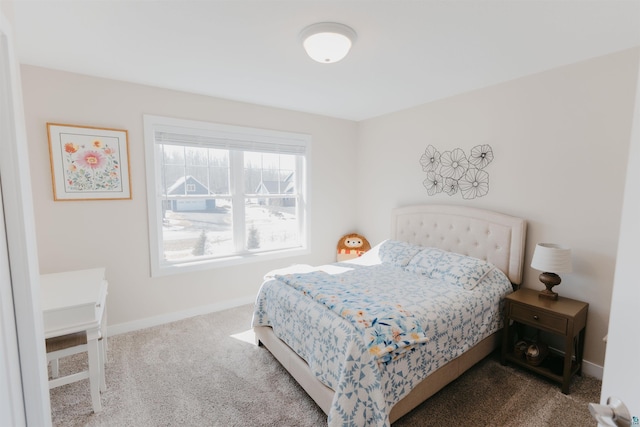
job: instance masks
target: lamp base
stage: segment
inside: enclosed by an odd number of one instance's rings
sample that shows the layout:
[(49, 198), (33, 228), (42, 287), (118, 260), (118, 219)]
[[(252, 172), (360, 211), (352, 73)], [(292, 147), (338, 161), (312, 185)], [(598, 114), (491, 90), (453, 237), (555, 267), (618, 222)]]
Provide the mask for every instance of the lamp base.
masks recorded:
[(539, 275), (539, 279), (545, 286), (547, 288), (539, 293), (539, 298), (554, 300), (558, 300), (558, 294), (552, 291), (553, 287), (558, 285), (561, 283), (561, 279), (556, 273), (544, 272)]
[(539, 298), (541, 298), (551, 300), (557, 300), (558, 298), (558, 293), (556, 293), (550, 290), (546, 289), (544, 290), (539, 292)]

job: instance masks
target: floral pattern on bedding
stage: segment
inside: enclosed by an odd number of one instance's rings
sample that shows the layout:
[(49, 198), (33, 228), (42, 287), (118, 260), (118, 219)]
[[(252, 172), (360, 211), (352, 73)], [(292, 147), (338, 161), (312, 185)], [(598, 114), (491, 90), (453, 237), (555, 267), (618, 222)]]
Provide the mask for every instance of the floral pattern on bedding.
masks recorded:
[(426, 247), (414, 256), (406, 266), (406, 270), (420, 274), (427, 274), (430, 278), (441, 280), (456, 286), (461, 286), (469, 290), (478, 285), (486, 275), (496, 267), (489, 262), (472, 257), (459, 254), (431, 247)]
[(388, 415), (392, 407), (433, 371), (454, 359), (501, 327), (502, 299), (512, 290), (510, 282), (500, 270), (494, 269), (483, 279), (481, 284), (470, 290), (409, 272), (394, 265), (384, 263), (368, 267), (357, 266), (339, 275), (342, 286), (363, 287), (389, 300), (398, 292), (412, 296), (412, 303), (405, 307), (416, 318), (429, 341), (400, 357), (385, 364), (379, 363), (369, 352), (362, 333), (350, 322), (308, 296), (281, 281), (271, 280), (264, 282), (257, 297), (252, 326), (271, 326), (275, 334), (305, 360), (316, 377), (335, 392), (328, 418), (329, 426), (366, 426), (389, 427)]
[(407, 266), (412, 259), (417, 254), (424, 250), (424, 247), (405, 242), (393, 240), (387, 240), (380, 245), (379, 254), (381, 261), (385, 263), (389, 263), (401, 267)]
[(369, 353), (380, 363), (387, 363), (419, 345), (426, 343), (428, 339), (414, 315), (404, 307), (413, 304), (413, 294), (409, 292), (397, 292), (393, 297), (393, 301), (389, 300), (378, 291), (362, 287), (360, 283), (351, 283), (352, 286), (345, 286), (345, 280), (350, 276), (329, 274), (323, 271), (317, 271), (309, 273), (280, 275), (275, 278), (311, 297), (353, 324), (363, 335), (363, 341)]

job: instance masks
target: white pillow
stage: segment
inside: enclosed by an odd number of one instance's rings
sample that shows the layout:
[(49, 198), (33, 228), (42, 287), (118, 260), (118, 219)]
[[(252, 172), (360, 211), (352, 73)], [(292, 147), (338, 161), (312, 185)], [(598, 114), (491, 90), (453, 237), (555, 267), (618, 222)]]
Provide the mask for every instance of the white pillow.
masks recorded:
[(442, 259), (447, 253), (446, 251), (432, 247), (423, 247), (421, 251), (414, 256), (407, 265), (406, 270), (419, 274), (430, 276), (431, 271), (437, 268)]
[(419, 274), (425, 274), (434, 279), (443, 281), (449, 284), (463, 287), (465, 289), (470, 290), (477, 286), (495, 267), (493, 264), (479, 259), (435, 248), (426, 248), (412, 258), (406, 269)]
[(383, 242), (379, 250), (379, 255), (382, 262), (392, 264), (401, 267), (405, 267), (411, 260), (414, 256), (424, 249), (424, 247), (404, 242), (392, 240), (388, 240)]

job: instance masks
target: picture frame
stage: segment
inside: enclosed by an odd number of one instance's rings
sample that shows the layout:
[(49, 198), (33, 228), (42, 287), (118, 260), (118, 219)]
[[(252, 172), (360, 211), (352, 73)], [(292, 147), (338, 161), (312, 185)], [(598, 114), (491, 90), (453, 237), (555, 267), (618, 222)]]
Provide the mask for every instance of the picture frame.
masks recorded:
[(47, 123), (50, 158), (54, 201), (102, 200), (132, 199), (131, 189), (128, 134), (126, 130), (54, 123)]

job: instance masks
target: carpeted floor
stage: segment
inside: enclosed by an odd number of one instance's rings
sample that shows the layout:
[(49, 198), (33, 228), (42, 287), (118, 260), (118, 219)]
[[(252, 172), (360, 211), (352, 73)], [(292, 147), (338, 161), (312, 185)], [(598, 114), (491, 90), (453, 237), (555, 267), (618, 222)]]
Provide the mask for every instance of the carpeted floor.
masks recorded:
[[(240, 307), (109, 338), (107, 372), (107, 390), (102, 396), (103, 412), (93, 415), (91, 408), (88, 381), (81, 381), (51, 390), (52, 417), (55, 426), (133, 426), (137, 427), (182, 426), (279, 426), (309, 427), (326, 425), (326, 416), (270, 354), (266, 349), (253, 345), (251, 333), (243, 333), (250, 328), (252, 305)], [(497, 354), (488, 357), (426, 402), (395, 423), (394, 427), (467, 425), (480, 426), (596, 426), (587, 408), (588, 402), (599, 402), (601, 382), (588, 376), (574, 379), (569, 396), (562, 394), (556, 384), (509, 366), (500, 365)], [(77, 355), (61, 362), (61, 374), (86, 366), (86, 355)]]

